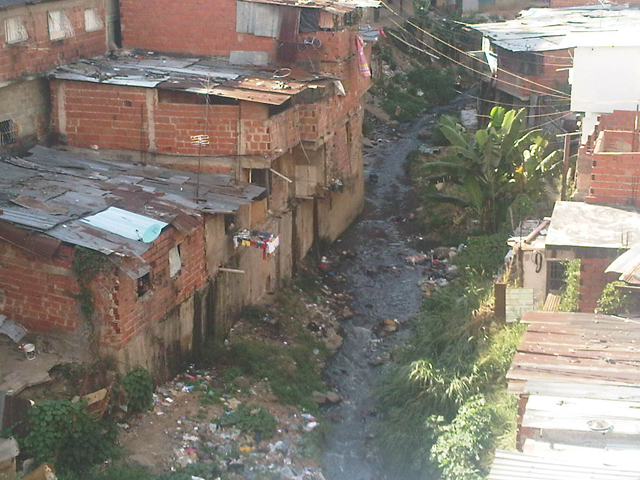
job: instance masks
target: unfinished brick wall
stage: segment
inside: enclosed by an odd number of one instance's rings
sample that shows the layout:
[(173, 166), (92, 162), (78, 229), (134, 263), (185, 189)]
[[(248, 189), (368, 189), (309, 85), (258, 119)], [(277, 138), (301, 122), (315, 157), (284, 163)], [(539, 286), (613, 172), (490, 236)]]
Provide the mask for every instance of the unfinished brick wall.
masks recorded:
[(533, 92), (538, 95), (560, 95), (539, 85), (544, 85), (559, 90), (568, 85), (568, 69), (572, 64), (573, 49), (559, 50), (548, 52), (533, 52), (542, 64), (542, 71), (536, 75), (520, 73), (517, 72), (513, 65), (531, 61), (530, 57), (522, 61), (520, 53), (499, 49), (499, 66), (505, 70), (498, 70), (497, 79), (497, 88), (519, 98), (528, 98)]
[(213, 2), (203, 2), (199, 0), (185, 0), (178, 2), (171, 0), (121, 0), (120, 5), (123, 42), (124, 46), (156, 51), (203, 55), (213, 55), (228, 56), (232, 50), (268, 52), (270, 58), (275, 58), (276, 42), (274, 38), (251, 35), (236, 32), (236, 0), (217, 0)]
[[(150, 121), (154, 124), (155, 150), (159, 153), (176, 153), (188, 155), (195, 155), (199, 153), (206, 155), (233, 155), (237, 153), (237, 140), (239, 107), (231, 105), (203, 105), (159, 103), (155, 108)], [(199, 147), (192, 142), (191, 135), (209, 135), (209, 145)]]
[(634, 131), (637, 114), (635, 111), (626, 111), (614, 110), (613, 113), (600, 114), (597, 131), (614, 130), (623, 130)]
[[(138, 298), (136, 281), (131, 278), (114, 266), (99, 274), (91, 283), (96, 319), (102, 326), (100, 344), (117, 350), (158, 322), (205, 284), (207, 278), (205, 256), (204, 232), (201, 228), (187, 237), (172, 227), (167, 227), (143, 257), (151, 265), (152, 289), (144, 295)], [(75, 332), (84, 321), (76, 296), (80, 291), (72, 265), (74, 254), (74, 247), (62, 245), (51, 259), (27, 252), (3, 240), (0, 244), (0, 312), (12, 320), (22, 323), (27, 329), (37, 332), (49, 332), (57, 330)], [(180, 273), (172, 278), (169, 274), (169, 250), (180, 244), (182, 267)]]
[(73, 256), (73, 248), (62, 246), (53, 258), (47, 258), (27, 252), (5, 241), (0, 241), (0, 313), (22, 324), (29, 330), (40, 332), (50, 332), (54, 330), (76, 331), (80, 323), (78, 304), (73, 295), (79, 294), (79, 287), (71, 267)]
[[(114, 305), (113, 316), (109, 318), (104, 328), (101, 343), (117, 350), (122, 348), (130, 341), (164, 318), (205, 284), (207, 278), (205, 256), (205, 244), (203, 227), (188, 236), (182, 234), (172, 227), (167, 227), (143, 257), (151, 267), (151, 289), (142, 296), (138, 296), (137, 284), (135, 280), (120, 271), (112, 295)], [(169, 268), (169, 251), (179, 244), (182, 266), (180, 273), (174, 277), (170, 277)]]
[(85, 82), (70, 82), (52, 81), (51, 85), (54, 131), (65, 135), (67, 144), (86, 148), (96, 145), (101, 148), (133, 150), (145, 150), (149, 148), (148, 133), (148, 109), (146, 91), (140, 88), (130, 88)]
[(581, 258), (581, 265), (579, 295), (578, 307), (580, 312), (586, 313), (593, 312), (597, 306), (597, 302), (601, 295), (604, 288), (608, 283), (617, 279), (618, 274), (613, 273), (607, 274), (603, 273), (616, 256), (607, 256), (603, 258)]
[[(45, 72), (57, 66), (75, 61), (81, 58), (97, 56), (107, 51), (106, 27), (90, 32), (85, 31), (85, 19), (84, 12), (85, 8), (97, 8), (101, 19), (106, 24), (103, 2), (92, 0), (83, 0), (79, 1), (65, 1), (47, 2), (41, 5), (14, 8), (0, 13), (0, 25), (4, 33), (4, 21), (11, 18), (20, 17), (27, 31), (28, 39), (19, 43), (9, 44), (3, 42), (0, 48), (0, 82), (28, 75)], [(48, 19), (48, 11), (64, 9), (73, 27), (74, 35), (70, 37), (53, 41), (49, 40)]]
[(588, 194), (584, 201), (591, 203), (626, 205), (637, 205), (640, 200), (640, 152), (632, 153), (594, 153), (589, 155), (591, 163), (591, 170)]

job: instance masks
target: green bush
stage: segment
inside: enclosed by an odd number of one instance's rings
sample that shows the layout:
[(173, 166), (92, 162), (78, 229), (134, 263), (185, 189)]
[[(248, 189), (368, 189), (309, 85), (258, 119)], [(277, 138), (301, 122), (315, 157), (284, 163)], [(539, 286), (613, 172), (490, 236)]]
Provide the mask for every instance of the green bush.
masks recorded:
[(504, 263), (504, 258), (509, 249), (504, 235), (500, 234), (477, 236), (468, 238), (465, 248), (454, 259), (455, 264), (467, 271), (472, 271), (482, 274), (486, 273), (491, 274), (495, 273)]
[(261, 407), (253, 407), (244, 405), (240, 405), (236, 411), (222, 413), (222, 416), (214, 420), (219, 426), (236, 426), (246, 432), (260, 433), (263, 438), (267, 439), (272, 438), (276, 431), (277, 421), (275, 417)]
[(456, 257), (456, 263), (463, 274), (455, 281), (426, 299), (416, 320), (413, 337), (396, 356), (397, 360), (376, 392), (385, 416), (378, 436), (393, 474), (406, 476), (408, 472), (417, 480), (443, 477), (447, 479), (474, 479), (485, 473), (491, 450), (496, 444), (511, 445), (515, 436), (515, 400), (506, 391), (505, 377), (525, 327), (519, 324), (503, 324), (494, 320), (487, 306), (492, 300), (493, 282), (490, 273), (500, 266), (505, 252), (504, 236), (469, 238), (467, 248)]
[(596, 313), (613, 314), (624, 314), (629, 313), (632, 303), (631, 296), (624, 291), (615, 287), (627, 285), (626, 283), (618, 280), (608, 283), (605, 287), (597, 304)]
[(153, 380), (149, 372), (145, 369), (141, 367), (137, 367), (126, 374), (122, 382), (123, 387), (129, 398), (128, 407), (128, 411), (132, 413), (140, 413), (148, 411), (153, 405), (153, 393), (154, 389)]
[(456, 93), (453, 85), (454, 81), (453, 75), (447, 70), (443, 71), (430, 66), (415, 68), (408, 72), (406, 77), (408, 82), (415, 88), (421, 90), (424, 94), (423, 98), (432, 105), (443, 105), (449, 102), (455, 97)]
[(74, 403), (67, 400), (37, 402), (28, 412), (29, 432), (23, 441), (23, 446), (36, 457), (38, 463), (52, 461), (62, 470), (69, 470), (77, 472), (85, 471), (92, 466), (109, 458), (117, 452), (116, 445), (117, 431), (115, 425), (104, 421), (98, 421), (86, 411), (84, 402)]
[(207, 349), (205, 363), (228, 365), (233, 366), (233, 376), (244, 375), (257, 379), (268, 378), (271, 389), (282, 403), (297, 405), (313, 412), (318, 408), (312, 397), (312, 392), (316, 390), (324, 390), (325, 386), (323, 381), (321, 365), (315, 361), (314, 349), (323, 350), (317, 342), (310, 342), (306, 345), (296, 347), (292, 346), (268, 345), (261, 342), (246, 340), (239, 340), (234, 342), (227, 348), (214, 345)]
[(446, 424), (443, 417), (432, 417), (429, 422), (437, 434), (437, 438), (431, 450), (431, 459), (437, 463), (442, 472), (442, 479), (447, 480), (480, 480), (485, 477), (480, 474), (481, 466), (481, 455), (489, 445), (492, 419), (491, 408), (486, 402), (482, 395), (477, 395), (466, 401), (459, 410), (456, 416), (450, 424)]
[(578, 310), (580, 279), (581, 263), (580, 259), (576, 259), (562, 262), (565, 269), (564, 274), (564, 285), (559, 304), (559, 311), (564, 312), (577, 312)]

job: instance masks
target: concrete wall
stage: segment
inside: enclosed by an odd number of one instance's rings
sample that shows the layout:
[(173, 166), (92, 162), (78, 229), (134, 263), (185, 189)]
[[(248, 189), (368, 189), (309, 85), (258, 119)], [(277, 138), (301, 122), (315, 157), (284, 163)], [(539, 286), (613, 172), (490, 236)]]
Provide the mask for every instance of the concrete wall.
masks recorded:
[[(137, 366), (142, 366), (151, 372), (156, 381), (161, 382), (169, 379), (183, 368), (192, 359), (192, 350), (194, 346), (194, 325), (203, 323), (201, 316), (207, 313), (198, 309), (198, 304), (201, 300), (201, 295), (193, 295), (171, 310), (159, 321), (149, 326), (145, 331), (140, 333), (122, 348), (118, 350), (106, 349), (102, 351), (104, 355), (115, 360), (116, 366), (120, 371), (127, 371)], [(208, 291), (204, 289), (205, 303)]]
[(534, 290), (531, 288), (506, 288), (506, 322), (513, 322), (521, 319), (522, 315), (526, 312), (534, 310)]
[(611, 113), (615, 110), (624, 110), (635, 111), (639, 103), (640, 95), (640, 46), (616, 46), (580, 47), (576, 48), (574, 54), (572, 76), (571, 110), (585, 112), (585, 122), (583, 126), (583, 141), (591, 133), (599, 115), (605, 113)]
[[(545, 301), (547, 293), (547, 260), (544, 248), (537, 250), (527, 250), (522, 252), (523, 282), (523, 287), (532, 289), (534, 305), (535, 309), (541, 309)], [(540, 254), (542, 261), (542, 267), (539, 272), (536, 272), (537, 267), (536, 262), (536, 255)]]
[(0, 147), (0, 152), (7, 152), (14, 149), (26, 149), (48, 136), (50, 123), (50, 110), (49, 87), (47, 80), (42, 77), (8, 85), (0, 89), (0, 121), (13, 120), (17, 144)]

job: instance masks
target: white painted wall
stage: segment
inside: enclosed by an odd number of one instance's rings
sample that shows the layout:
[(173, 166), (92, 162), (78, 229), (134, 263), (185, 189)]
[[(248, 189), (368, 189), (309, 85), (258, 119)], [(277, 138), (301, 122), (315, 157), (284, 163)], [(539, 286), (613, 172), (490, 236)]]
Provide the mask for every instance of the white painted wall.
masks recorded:
[(640, 46), (628, 46), (580, 46), (575, 49), (574, 56), (572, 78), (571, 110), (585, 113), (583, 124), (583, 142), (592, 132), (598, 115), (604, 113), (610, 113), (616, 110), (630, 110), (635, 111), (640, 102)]

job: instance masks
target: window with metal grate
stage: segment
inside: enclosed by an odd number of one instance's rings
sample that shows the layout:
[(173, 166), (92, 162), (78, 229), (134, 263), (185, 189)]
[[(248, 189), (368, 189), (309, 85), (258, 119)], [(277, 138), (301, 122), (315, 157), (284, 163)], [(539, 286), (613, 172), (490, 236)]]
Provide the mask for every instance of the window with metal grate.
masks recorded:
[(0, 146), (12, 144), (16, 142), (15, 135), (15, 124), (13, 120), (7, 120), (3, 121), (0, 121)]

